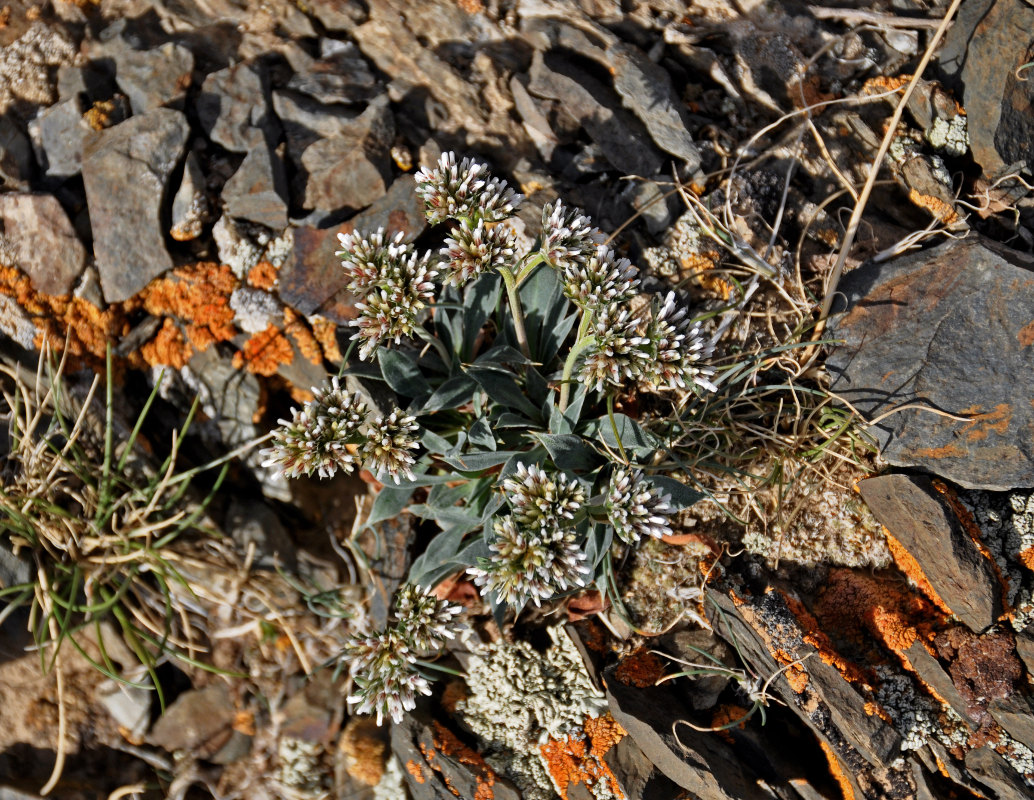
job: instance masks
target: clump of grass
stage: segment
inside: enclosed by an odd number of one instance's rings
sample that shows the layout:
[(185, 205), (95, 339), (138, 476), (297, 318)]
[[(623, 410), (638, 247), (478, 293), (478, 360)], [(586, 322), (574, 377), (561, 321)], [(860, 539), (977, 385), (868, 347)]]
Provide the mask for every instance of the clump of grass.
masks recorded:
[[(151, 676), (154, 687), (162, 693), (153, 671), (162, 658), (170, 654), (197, 666), (204, 646), (182, 600), (194, 592), (176, 567), (176, 548), (190, 536), (212, 537), (215, 532), (206, 524), (205, 508), (222, 481), (230, 455), (202, 468), (181, 471), (177, 466), (180, 444), (194, 413), (192, 409), (161, 464), (149, 467), (140, 435), (158, 390), (153, 390), (128, 434), (118, 435), (109, 354), (106, 380), (98, 375), (82, 397), (76, 397), (64, 372), (66, 362), (56, 363), (44, 349), (35, 375), (17, 365), (0, 365), (3, 382), (3, 416), (7, 422), (8, 451), (3, 462), (3, 485), (0, 489), (0, 542), (30, 565), (33, 580), (0, 589), (0, 597), (7, 601), (0, 620), (19, 607), (29, 607), (29, 627), (45, 672), (54, 667), (63, 646), (70, 643), (108, 677), (123, 680), (102, 646), (100, 662), (91, 658), (75, 640), (77, 631), (110, 621)], [(191, 480), (200, 470), (223, 465), (208, 496), (198, 499), (189, 493)]]

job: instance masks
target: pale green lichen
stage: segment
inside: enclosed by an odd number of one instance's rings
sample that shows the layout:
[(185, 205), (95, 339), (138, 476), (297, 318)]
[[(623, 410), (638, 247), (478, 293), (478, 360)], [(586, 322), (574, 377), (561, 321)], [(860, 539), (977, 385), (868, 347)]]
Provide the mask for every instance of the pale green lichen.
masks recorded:
[(541, 653), (526, 641), (469, 644), (473, 653), (467, 667), (470, 696), (456, 704), (456, 711), (466, 726), (481, 740), (483, 757), (490, 766), (513, 781), (527, 800), (555, 800), (556, 792), (541, 756), (540, 746), (548, 740), (569, 736), (582, 728), (587, 718), (601, 716), (608, 708), (605, 696), (593, 683), (574, 644), (560, 625), (547, 629), (552, 644)]

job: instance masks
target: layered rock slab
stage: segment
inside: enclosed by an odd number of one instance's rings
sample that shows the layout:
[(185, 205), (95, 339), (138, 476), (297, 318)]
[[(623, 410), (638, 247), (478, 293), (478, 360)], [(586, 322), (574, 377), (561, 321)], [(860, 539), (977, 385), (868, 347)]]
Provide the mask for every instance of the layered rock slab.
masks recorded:
[(884, 263), (868, 263), (849, 273), (840, 286), (849, 308), (830, 327), (831, 338), (843, 340), (827, 360), (833, 392), (847, 400), (868, 419), (877, 421), (869, 429), (890, 465), (922, 468), (968, 488), (997, 491), (1034, 485), (1034, 406), (1031, 379), (1034, 369), (1034, 258), (978, 236), (974, 235)]

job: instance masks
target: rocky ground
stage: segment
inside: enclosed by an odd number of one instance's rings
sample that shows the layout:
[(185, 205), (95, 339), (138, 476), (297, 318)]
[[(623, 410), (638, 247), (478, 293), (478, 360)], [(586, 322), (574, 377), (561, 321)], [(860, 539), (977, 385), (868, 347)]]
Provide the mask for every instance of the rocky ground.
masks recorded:
[[(331, 663), (350, 633), (383, 624), (391, 596), (429, 536), (411, 517), (377, 504), (373, 477), (286, 482), (245, 446), (220, 485), (202, 475), (200, 496), (214, 490), (202, 524), (225, 537), (175, 549), (174, 597), (191, 660), (148, 662), (111, 620), (81, 629), (55, 662), (32, 651), (41, 626), (25, 609), (0, 613), (0, 798), (36, 798), (53, 773), (52, 797), (673, 799), (1024, 798), (1034, 793), (1034, 403), (1034, 203), (1028, 159), (1034, 145), (1034, 7), (1023, 0), (965, 0), (909, 100), (849, 253), (829, 327), (811, 336), (847, 223), (895, 108), (949, 3), (895, 0), (812, 7), (804, 3), (561, 0), (268, 0), (0, 0), (0, 347), (7, 378), (32, 382), (41, 348), (66, 355), (69, 391), (81, 398), (110, 355), (114, 424), (123, 442), (155, 385), (139, 470), (152, 475), (196, 397), (201, 407), (179, 453), (185, 469), (252, 443), (341, 367), (356, 312), (334, 255), (339, 231), (386, 229), (423, 242), (430, 236), (411, 175), (449, 150), (483, 159), (528, 197), (521, 215), (530, 226), (555, 197), (585, 209), (643, 271), (647, 292), (677, 286), (718, 319), (735, 306), (718, 354), (767, 352), (764, 399), (725, 398), (750, 420), (713, 435), (719, 453), (685, 469), (712, 494), (683, 516), (678, 534), (621, 555), (608, 595), (587, 591), (500, 629), (461, 574), (440, 590), (466, 607), (470, 628), (451, 656), (468, 677), (447, 679), (399, 725), (351, 717)], [(30, 584), (35, 575), (0, 533), (0, 587)], [(165, 610), (146, 596), (134, 607), (144, 621)], [(737, 293), (754, 274), (767, 276), (749, 302)], [(809, 406), (795, 392), (827, 398)]]

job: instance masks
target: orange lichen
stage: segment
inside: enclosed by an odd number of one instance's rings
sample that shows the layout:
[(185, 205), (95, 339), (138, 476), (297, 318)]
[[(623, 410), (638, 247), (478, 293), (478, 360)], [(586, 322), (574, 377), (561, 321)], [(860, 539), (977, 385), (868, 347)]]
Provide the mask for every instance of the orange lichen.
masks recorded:
[(863, 708), (865, 712), (868, 716), (877, 716), (886, 723), (891, 726), (895, 725), (893, 719), (889, 713), (880, 705), (872, 701), (866, 701)]
[(253, 267), (252, 267), (247, 276), (247, 283), (254, 288), (271, 291), (278, 285), (278, 270), (269, 261), (261, 261)]
[(65, 295), (50, 295), (34, 290), (30, 278), (15, 267), (0, 267), (0, 294), (10, 297), (27, 315), (39, 333), (34, 344), (38, 348), (45, 341), (56, 351), (67, 349), (71, 356), (82, 359), (92, 366), (102, 365), (106, 347), (128, 333), (129, 327), (123, 307), (116, 304), (103, 311), (86, 300)]
[(830, 772), (840, 789), (844, 800), (856, 800), (856, 796), (852, 782), (844, 771), (839, 759), (829, 744), (820, 738), (819, 743), (822, 750), (827, 759)]
[(426, 780), (421, 765), (412, 760), (408, 760), (405, 766), (406, 770), (414, 779), (419, 784), (423, 784)]
[(1030, 547), (1019, 552), (1018, 557), (1027, 569), (1034, 571), (1034, 547)]
[[(916, 641), (928, 642), (934, 626), (944, 619), (944, 614), (929, 601), (899, 582), (846, 569), (835, 569), (830, 571), (827, 581), (814, 606), (814, 612), (825, 630), (831, 630), (859, 646), (865, 646), (869, 636), (899, 655)], [(878, 660), (878, 655), (872, 654), (872, 660)]]
[(194, 351), (190, 344), (186, 341), (179, 327), (169, 318), (165, 318), (161, 327), (156, 335), (141, 347), (141, 353), (146, 363), (154, 365), (168, 365), (178, 369), (187, 364)]
[(898, 569), (911, 579), (920, 591), (935, 605), (948, 616), (952, 613), (937, 593), (926, 577), (919, 564), (907, 550), (885, 527), (884, 532), (889, 551)]
[(484, 6), (481, 0), (457, 0), (457, 4), (461, 10), (472, 15), (484, 11)]
[(243, 349), (234, 354), (233, 365), (238, 369), (245, 367), (251, 372), (265, 376), (274, 375), (281, 364), (291, 363), (294, 356), (294, 350), (282, 332), (271, 323), (265, 330), (252, 336), (244, 345)]
[(624, 658), (617, 667), (614, 673), (616, 679), (625, 685), (643, 688), (652, 686), (665, 675), (664, 663), (658, 655), (644, 647), (640, 647)]
[(303, 316), (289, 307), (284, 307), (284, 331), (291, 335), (298, 347), (300, 354), (314, 364), (319, 365), (323, 363), (323, 353), (319, 343), (309, 328)]
[(1017, 334), (1017, 339), (1021, 346), (1026, 347), (1034, 344), (1034, 321), (1031, 321), (1021, 328)]
[[(484, 760), (478, 753), (463, 743), (447, 728), (435, 720), (432, 724), (432, 735), (434, 746), (443, 754), (468, 767), (476, 782), (475, 794), (472, 800), (491, 800), (494, 796), (493, 787), (497, 779), (496, 773)], [(450, 786), (450, 790), (458, 796), (455, 790)], [(428, 762), (432, 769), (436, 767)], [(449, 782), (445, 779), (447, 787)]]
[(945, 224), (953, 224), (959, 221), (960, 217), (955, 208), (944, 200), (933, 195), (924, 194), (913, 188), (909, 190), (909, 199), (913, 204), (929, 213), (936, 219)]
[[(193, 352), (202, 352), (217, 342), (226, 341), (234, 337), (237, 331), (234, 325), (234, 313), (229, 304), (229, 297), (239, 283), (229, 267), (211, 262), (200, 262), (173, 270), (172, 274), (152, 281), (139, 295), (138, 301), (150, 315), (167, 318), (163, 330), (168, 327), (169, 316), (183, 321), (183, 329), (191, 351), (184, 356), (188, 359)], [(151, 361), (146, 354), (147, 363), (183, 366), (179, 362), (169, 360)], [(152, 357), (156, 356), (157, 348), (151, 348)]]
[(910, 81), (912, 76), (909, 74), (894, 77), (886, 76), (877, 76), (866, 81), (863, 85), (860, 94), (863, 96), (899, 91)]
[(751, 710), (734, 704), (726, 704), (716, 706), (711, 717), (711, 726), (714, 728), (732, 727), (733, 723), (737, 723), (735, 727), (742, 728), (745, 726), (750, 714)]
[(583, 731), (561, 739), (553, 739), (541, 746), (540, 750), (547, 770), (562, 800), (568, 800), (568, 791), (572, 786), (582, 783), (589, 787), (602, 783), (613, 795), (624, 796), (621, 786), (603, 758), (628, 732), (608, 713), (598, 718), (587, 718)]
[(102, 100), (94, 103), (83, 115), (83, 119), (93, 130), (100, 131), (108, 127), (112, 124), (112, 116), (115, 110), (115, 105), (113, 101), (109, 100)]
[(313, 334), (320, 345), (327, 360), (336, 363), (344, 360), (339, 348), (336, 334), (338, 326), (329, 320), (318, 318), (311, 321)]
[(800, 601), (784, 592), (779, 592), (787, 607), (798, 621), (802, 630), (804, 641), (814, 647), (822, 661), (838, 670), (845, 679), (852, 682), (865, 681), (865, 675), (859, 667), (842, 656), (837, 650), (813, 614), (805, 608)]

